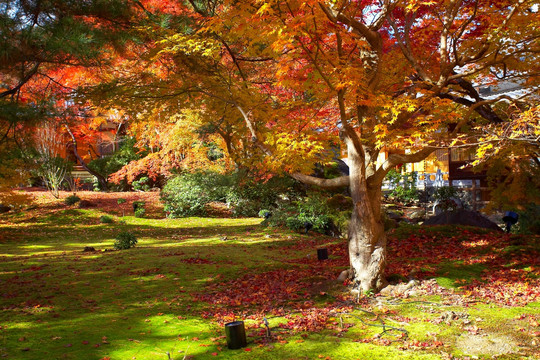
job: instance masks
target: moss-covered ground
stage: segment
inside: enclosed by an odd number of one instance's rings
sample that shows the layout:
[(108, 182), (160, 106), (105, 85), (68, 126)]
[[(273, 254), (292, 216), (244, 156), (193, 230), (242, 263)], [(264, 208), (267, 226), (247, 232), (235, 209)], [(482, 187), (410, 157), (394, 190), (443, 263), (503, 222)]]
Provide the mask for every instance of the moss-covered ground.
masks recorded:
[[(513, 236), (476, 229), (441, 227), (401, 227), (389, 234), (388, 274), (391, 279), (404, 281), (389, 296), (351, 293), (347, 286), (334, 280), (347, 265), (346, 241), (312, 233), (304, 234), (263, 227), (260, 219), (204, 218), (165, 219), (156, 194), (104, 194), (83, 192), (78, 195), (88, 202), (85, 207), (68, 206), (44, 193), (33, 193), (34, 204), (20, 211), (0, 215), (0, 358), (7, 359), (290, 359), (438, 359), (465, 358), (533, 359), (539, 357), (540, 329), (540, 295), (538, 238)], [(228, 350), (223, 324), (234, 320), (244, 320), (247, 334), (247, 348)], [(130, 231), (138, 237), (138, 245), (128, 250), (112, 250), (115, 237), (120, 231)], [(135, 218), (129, 203), (142, 197), (147, 201), (147, 218)], [(331, 257), (324, 261), (317, 260), (316, 248), (328, 248)], [(113, 224), (102, 224), (99, 218), (104, 215), (112, 216)], [(127, 203), (118, 205), (117, 198), (127, 198)], [(93, 247), (96, 251), (82, 251), (86, 247)]]

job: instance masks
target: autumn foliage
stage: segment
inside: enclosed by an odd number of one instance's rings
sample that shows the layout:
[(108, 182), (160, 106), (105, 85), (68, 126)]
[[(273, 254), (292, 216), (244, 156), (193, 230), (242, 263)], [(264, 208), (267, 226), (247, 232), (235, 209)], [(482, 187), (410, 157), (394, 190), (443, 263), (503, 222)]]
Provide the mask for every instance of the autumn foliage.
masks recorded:
[[(112, 179), (134, 179), (147, 167), (153, 176), (167, 176), (172, 169), (186, 170), (215, 167), (222, 171), (237, 168), (285, 173), (306, 184), (329, 188), (347, 187), (354, 205), (349, 228), (349, 256), (354, 284), (366, 291), (384, 286), (384, 268), (391, 262), (386, 249), (386, 237), (381, 218), (382, 182), (388, 172), (401, 164), (421, 161), (438, 148), (478, 146), (477, 154), (483, 159), (505, 154), (514, 161), (530, 161), (538, 170), (538, 97), (534, 95), (538, 85), (538, 6), (531, 1), (373, 1), (231, 1), (182, 2), (162, 1), (113, 2), (104, 8), (102, 2), (91, 2), (89, 8), (75, 6), (62, 17), (37, 16), (64, 9), (61, 2), (51, 2), (45, 10), (23, 2), (11, 11), (34, 15), (37, 23), (28, 25), (31, 30), (42, 28), (48, 51), (37, 51), (45, 60), (41, 63), (25, 52), (22, 42), (11, 49), (16, 64), (23, 65), (21, 73), (7, 61), (2, 63), (2, 98), (10, 98), (11, 105), (29, 104), (47, 90), (48, 105), (55, 108), (54, 117), (81, 136), (91, 138), (93, 123), (103, 114), (119, 114), (129, 120), (140, 147), (149, 150), (148, 158), (127, 166)], [(327, 164), (342, 153), (346, 155), (350, 173), (329, 180), (312, 176), (316, 164)], [(485, 87), (497, 88), (507, 83), (518, 85), (521, 92), (515, 96), (497, 93), (485, 97), (481, 90)], [(63, 51), (53, 51), (58, 44), (55, 30), (69, 38)], [(96, 38), (101, 46), (78, 47), (77, 39)], [(68, 23), (80, 25), (75, 33), (89, 35), (70, 38), (65, 32)], [(220, 151), (219, 160), (208, 155), (209, 146)], [(16, 25), (9, 28), (20, 39)], [(106, 179), (95, 174), (106, 189)]]

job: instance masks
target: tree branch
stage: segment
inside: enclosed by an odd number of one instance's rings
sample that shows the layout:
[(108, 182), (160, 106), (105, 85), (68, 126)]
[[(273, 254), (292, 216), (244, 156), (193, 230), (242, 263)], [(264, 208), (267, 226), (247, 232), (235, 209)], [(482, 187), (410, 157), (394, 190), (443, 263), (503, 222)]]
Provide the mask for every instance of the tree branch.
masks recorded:
[(326, 15), (331, 22), (335, 23), (340, 22), (349, 26), (355, 30), (355, 32), (364, 37), (373, 48), (378, 48), (380, 40), (377, 32), (371, 29), (367, 26), (361, 22), (350, 18), (347, 16), (341, 13), (331, 9), (325, 6), (321, 3), (319, 3), (320, 8)]
[(2, 98), (17, 93), (22, 87), (25, 84), (36, 74), (41, 63), (39, 62), (34, 65), (34, 66), (21, 80), (18, 85), (13, 88), (0, 93), (0, 98)]
[[(469, 108), (474, 108), (474, 111), (482, 117), (487, 120), (494, 123), (500, 123), (504, 121), (496, 114), (492, 108), (484, 104), (477, 106), (474, 105), (478, 102), (474, 102), (463, 97), (461, 97), (448, 93), (441, 93), (436, 96), (442, 99), (447, 99), (451, 100), (456, 103), (467, 106)], [(477, 100), (480, 102), (483, 100), (479, 99)]]
[(398, 165), (408, 163), (413, 163), (418, 162), (423, 160), (438, 148), (429, 146), (411, 154), (393, 154), (388, 157), (374, 174), (374, 175), (368, 178), (368, 184), (372, 186), (382, 183), (387, 173), (393, 168)]
[(292, 173), (291, 177), (305, 184), (310, 185), (318, 186), (323, 188), (330, 189), (344, 187), (349, 186), (350, 182), (349, 176), (342, 176), (337, 178), (329, 179), (325, 179), (307, 175), (299, 173)]
[(471, 56), (467, 58), (462, 59), (458, 64), (465, 64), (480, 59), (488, 50), (491, 45), (491, 41), (505, 28), (507, 27), (508, 23), (513, 16), (517, 11), (518, 8), (523, 4), (525, 0), (518, 0), (516, 5), (512, 7), (509, 13), (499, 27), (488, 36), (484, 43), (484, 45), (476, 54)]
[(411, 16), (406, 22), (404, 26), (404, 33), (402, 38), (399, 34), (399, 30), (396, 24), (392, 19), (390, 22), (390, 24), (393, 29), (395, 33), (398, 44), (403, 54), (409, 62), (413, 67), (422, 80), (426, 81), (431, 83), (432, 81), (429, 75), (419, 63), (413, 55), (410, 45), (409, 36), (410, 27), (411, 27), (414, 21), (414, 16)]

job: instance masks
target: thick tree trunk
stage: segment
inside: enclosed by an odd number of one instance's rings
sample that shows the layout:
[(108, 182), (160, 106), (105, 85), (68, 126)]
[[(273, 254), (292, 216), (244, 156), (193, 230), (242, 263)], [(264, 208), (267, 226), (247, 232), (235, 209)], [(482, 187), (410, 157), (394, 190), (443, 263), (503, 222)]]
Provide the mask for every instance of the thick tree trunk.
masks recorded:
[(386, 261), (386, 237), (381, 216), (381, 184), (369, 187), (366, 176), (364, 157), (350, 144), (348, 148), (348, 157), (350, 172), (350, 190), (354, 206), (349, 229), (349, 252), (353, 283), (354, 287), (361, 291), (366, 292), (370, 290), (377, 291), (383, 288), (386, 283), (384, 276)]

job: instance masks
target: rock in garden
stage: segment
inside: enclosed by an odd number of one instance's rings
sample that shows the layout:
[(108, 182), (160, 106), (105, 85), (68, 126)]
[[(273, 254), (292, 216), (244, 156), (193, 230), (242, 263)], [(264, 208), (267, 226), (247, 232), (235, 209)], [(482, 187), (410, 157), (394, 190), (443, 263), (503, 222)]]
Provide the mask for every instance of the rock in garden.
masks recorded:
[(443, 225), (447, 224), (454, 225), (460, 225), (471, 226), (490, 229), (495, 230), (502, 231), (500, 227), (496, 224), (479, 213), (473, 211), (462, 209), (454, 211), (447, 211), (435, 216), (428, 219), (424, 222), (424, 225)]
[(337, 279), (338, 282), (342, 282), (346, 281), (349, 277), (349, 270), (345, 270), (341, 272)]
[(388, 210), (387, 209), (386, 214), (389, 219), (396, 220), (398, 221), (402, 219), (403, 214), (401, 212), (392, 210)]
[(408, 217), (411, 221), (416, 222), (422, 221), (425, 217), (426, 212), (425, 211), (424, 209), (419, 209), (421, 210), (415, 210), (406, 215), (408, 216)]

